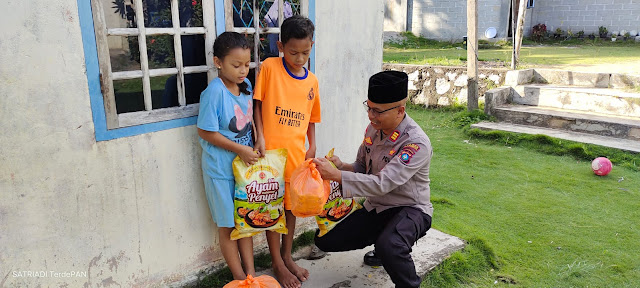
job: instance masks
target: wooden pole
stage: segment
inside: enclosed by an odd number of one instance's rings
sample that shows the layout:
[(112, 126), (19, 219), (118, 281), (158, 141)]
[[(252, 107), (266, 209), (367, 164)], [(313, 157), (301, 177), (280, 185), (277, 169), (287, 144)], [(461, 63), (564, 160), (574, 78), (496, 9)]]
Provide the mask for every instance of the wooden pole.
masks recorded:
[(468, 94), (467, 105), (468, 111), (478, 110), (478, 66), (477, 68), (478, 60), (478, 53), (477, 22), (478, 24), (477, 15), (477, 6), (478, 0), (467, 0), (467, 64), (468, 86)]
[(516, 15), (517, 9), (516, 11), (517, 0), (511, 0), (511, 24), (512, 46), (512, 54), (511, 69), (514, 70), (516, 69), (516, 60), (517, 62), (516, 55)]
[(522, 43), (523, 34), (525, 17), (526, 15), (526, 8), (527, 0), (519, 0), (518, 17), (516, 33), (516, 48), (515, 52), (516, 66), (519, 59), (520, 51)]

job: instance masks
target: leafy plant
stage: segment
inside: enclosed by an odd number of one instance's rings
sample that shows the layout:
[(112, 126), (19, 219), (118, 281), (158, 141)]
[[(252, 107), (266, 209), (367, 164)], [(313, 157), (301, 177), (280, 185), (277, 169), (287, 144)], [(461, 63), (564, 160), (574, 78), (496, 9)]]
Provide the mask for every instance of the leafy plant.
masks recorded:
[(601, 38), (605, 38), (607, 36), (608, 32), (607, 28), (604, 26), (599, 26), (599, 35)]
[(535, 25), (534, 24), (532, 31), (532, 37), (534, 41), (541, 42), (547, 32), (547, 28), (545, 24), (540, 23)]
[(122, 19), (125, 19), (126, 14), (126, 10), (124, 2), (124, 0), (115, 0), (111, 3), (115, 6), (112, 6), (113, 10), (114, 8), (114, 13), (118, 13)]
[(578, 38), (583, 38), (585, 33), (584, 32), (583, 30), (580, 31), (576, 33), (576, 34)]

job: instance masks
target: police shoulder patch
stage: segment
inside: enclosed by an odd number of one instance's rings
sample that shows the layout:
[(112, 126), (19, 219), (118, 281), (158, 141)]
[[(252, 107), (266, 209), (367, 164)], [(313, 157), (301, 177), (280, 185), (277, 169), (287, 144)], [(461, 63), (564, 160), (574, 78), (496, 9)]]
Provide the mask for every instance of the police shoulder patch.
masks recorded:
[(364, 139), (364, 143), (367, 145), (372, 145), (372, 141), (371, 137), (367, 137)]
[(396, 130), (390, 135), (389, 139), (393, 142), (395, 142), (398, 138), (400, 136), (400, 132), (397, 130)]

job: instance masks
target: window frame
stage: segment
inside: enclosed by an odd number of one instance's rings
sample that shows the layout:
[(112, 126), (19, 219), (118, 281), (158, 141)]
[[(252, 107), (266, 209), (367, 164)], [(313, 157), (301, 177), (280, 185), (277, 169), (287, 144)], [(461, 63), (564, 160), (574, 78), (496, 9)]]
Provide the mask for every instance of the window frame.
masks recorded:
[[(101, 75), (100, 59), (98, 55), (98, 46), (94, 21), (94, 10), (91, 3), (98, 0), (77, 0), (80, 27), (81, 31), (87, 81), (96, 141), (105, 141), (187, 126), (196, 125), (199, 103), (171, 108), (167, 108), (138, 112), (133, 112), (131, 119), (128, 119), (129, 115), (123, 117), (125, 121), (133, 121), (134, 116), (142, 119), (143, 123), (125, 126), (118, 125), (114, 129), (113, 124), (108, 121), (106, 103), (111, 100), (103, 94), (103, 83), (105, 79)], [(213, 10), (214, 19), (203, 19), (203, 26), (207, 25), (205, 37), (205, 48), (207, 60), (206, 70), (209, 82), (218, 75), (213, 66), (213, 42), (216, 36), (226, 31), (225, 3), (231, 3), (231, 0), (203, 0), (208, 1)], [(303, 0), (307, 5), (307, 14), (311, 21), (315, 23), (315, 0)], [(315, 46), (310, 55), (310, 70), (315, 72)], [(168, 29), (176, 31), (175, 22), (173, 28), (153, 28), (156, 29)], [(180, 30), (187, 29), (193, 29), (193, 27), (179, 27)], [(115, 112), (115, 103), (111, 102), (112, 108)], [(122, 120), (121, 115), (130, 113), (124, 113), (117, 116)], [(176, 62), (181, 58), (176, 55)], [(173, 68), (157, 69), (155, 70), (164, 70)], [(169, 110), (181, 110), (179, 111), (167, 111)]]

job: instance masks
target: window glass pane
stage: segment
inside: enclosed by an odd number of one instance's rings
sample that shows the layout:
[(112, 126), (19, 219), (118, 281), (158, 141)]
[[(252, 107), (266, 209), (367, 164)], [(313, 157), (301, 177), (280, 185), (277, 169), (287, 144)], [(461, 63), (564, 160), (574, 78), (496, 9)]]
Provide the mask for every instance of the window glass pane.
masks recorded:
[[(281, 0), (259, 0), (258, 3), (260, 10), (260, 27), (279, 27), (278, 22), (278, 2)], [(283, 6), (283, 12), (284, 20), (294, 15), (300, 15), (300, 0), (285, 0)]]
[[(292, 15), (300, 15), (301, 13), (301, 8), (300, 4), (301, 0), (285, 0), (285, 6), (288, 4), (291, 8)], [(289, 17), (286, 13), (287, 13), (287, 8), (285, 7), (285, 19)]]
[(147, 36), (147, 45), (149, 65), (149, 69), (168, 68), (176, 67), (175, 60), (175, 56), (173, 35), (155, 35), (151, 36)]
[(253, 21), (253, 17), (252, 0), (233, 0), (233, 7), (234, 27), (254, 27)]
[(254, 42), (255, 44), (254, 38), (254, 34), (245, 34), (245, 36), (249, 45), (251, 52), (251, 61), (254, 62), (255, 62), (254, 57)]
[(202, 2), (207, 0), (178, 0), (179, 4), (179, 18), (181, 27), (203, 27), (203, 19)]
[(142, 79), (138, 78), (139, 79), (115, 80), (113, 82), (114, 92), (115, 96), (116, 108), (118, 114), (123, 113), (139, 111), (144, 111), (144, 99), (143, 92)]
[(262, 0), (258, 1), (260, 16), (260, 28), (267, 27), (278, 27), (278, 6), (277, 2), (280, 0)]
[(265, 61), (263, 60), (270, 57), (279, 57), (279, 52), (277, 46), (277, 42), (279, 38), (279, 34), (260, 34), (260, 45), (259, 49), (261, 61)]
[(135, 12), (132, 5), (130, 0), (100, 0), (102, 4), (104, 11), (104, 15), (107, 28), (135, 28)]
[(138, 37), (136, 36), (131, 37), (123, 36), (108, 36), (107, 39), (111, 64), (111, 68), (113, 72), (124, 71), (130, 71), (141, 70), (139, 55)]
[(163, 27), (173, 27), (172, 22), (171, 9), (170, 0), (144, 0), (142, 1), (145, 13), (144, 14), (145, 20), (144, 18), (145, 27), (152, 27), (156, 28)]
[(200, 93), (207, 88), (208, 82), (207, 73), (196, 73), (192, 74), (184, 74), (185, 86), (185, 92), (186, 104), (199, 103)]
[(168, 75), (166, 76), (151, 77), (150, 82), (152, 98), (152, 108), (156, 109), (179, 106), (178, 100), (177, 83), (177, 75)]
[(249, 71), (248, 76), (247, 74), (247, 79), (249, 79), (252, 87), (255, 87), (255, 79), (256, 75), (255, 72), (255, 68), (251, 68)]
[[(202, 66), (206, 65), (205, 44), (205, 36), (201, 34), (199, 35), (187, 35), (181, 36), (183, 66)], [(213, 58), (213, 55), (209, 56)]]

